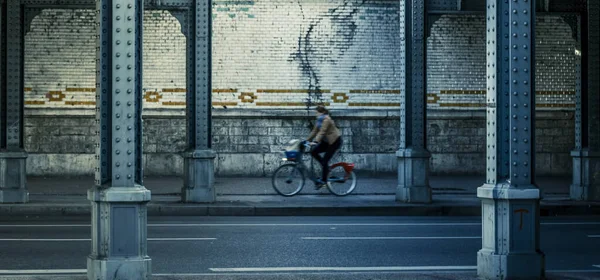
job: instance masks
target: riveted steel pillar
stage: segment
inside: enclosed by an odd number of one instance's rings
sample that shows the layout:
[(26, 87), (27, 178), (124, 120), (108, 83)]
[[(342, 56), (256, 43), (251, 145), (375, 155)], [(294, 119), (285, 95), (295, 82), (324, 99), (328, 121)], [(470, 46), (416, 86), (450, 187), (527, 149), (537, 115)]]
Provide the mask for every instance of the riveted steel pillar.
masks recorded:
[(600, 27), (600, 5), (598, 1), (587, 1), (587, 13), (584, 14), (582, 22), (582, 49), (581, 53), (583, 57), (579, 59), (580, 63), (578, 81), (582, 82), (577, 84), (576, 119), (576, 148), (571, 154), (573, 158), (573, 182), (570, 189), (570, 195), (572, 200), (600, 201), (600, 81), (598, 77), (600, 73), (600, 53), (598, 48)]
[(485, 279), (541, 279), (544, 275), (544, 255), (539, 248), (539, 207), (540, 193), (534, 182), (535, 159), (534, 125), (535, 113), (535, 90), (534, 86), (535, 54), (534, 46), (535, 0), (487, 0), (487, 7), (487, 139), (487, 170), (486, 183), (478, 189), (478, 196), (482, 201), (482, 215), (483, 247), (478, 253), (478, 275)]
[(188, 149), (184, 154), (184, 185), (182, 189), (182, 201), (187, 202), (215, 202), (214, 177), (214, 160), (216, 155), (211, 146), (211, 111), (212, 69), (211, 65), (212, 61), (211, 44), (212, 22), (211, 18), (212, 12), (212, 0), (196, 0), (187, 17), (187, 69), (187, 135)]
[(396, 191), (396, 201), (419, 203), (431, 203), (431, 189), (429, 185), (429, 160), (431, 156), (426, 147), (426, 51), (426, 15), (425, 0), (400, 1), (401, 69), (400, 149), (396, 153), (398, 160), (398, 185)]
[(0, 203), (28, 203), (28, 192), (26, 188), (26, 162), (27, 154), (24, 149), (23, 140), (23, 122), (24, 46), (24, 10), (19, 1), (5, 1), (0, 4)]
[(147, 254), (147, 218), (146, 205), (151, 197), (150, 191), (143, 186), (141, 101), (142, 91), (142, 46), (143, 0), (98, 0), (96, 26), (97, 37), (96, 118), (97, 132), (96, 157), (97, 161), (95, 187), (88, 191), (88, 197), (92, 205), (92, 252), (87, 261), (88, 279), (148, 279), (151, 275), (151, 261)]

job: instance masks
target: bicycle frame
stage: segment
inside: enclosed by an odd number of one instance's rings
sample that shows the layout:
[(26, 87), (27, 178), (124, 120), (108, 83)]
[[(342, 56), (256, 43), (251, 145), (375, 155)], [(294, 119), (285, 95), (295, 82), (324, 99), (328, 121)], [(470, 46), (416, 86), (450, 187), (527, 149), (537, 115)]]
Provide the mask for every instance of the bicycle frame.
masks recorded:
[[(314, 165), (312, 162), (314, 160), (311, 156), (311, 166), (310, 172), (303, 160), (303, 158), (305, 151), (311, 149), (310, 144), (301, 144), (305, 148), (298, 151), (298, 155), (295, 160), (291, 161), (286, 158), (283, 158), (283, 161), (292, 162), (297, 165), (304, 175), (306, 175), (311, 181), (316, 182), (317, 178), (314, 171)], [(340, 166), (344, 169), (345, 173), (343, 180), (348, 180), (351, 173), (355, 167), (355, 164), (351, 163), (343, 162), (339, 162), (330, 166), (330, 169), (334, 169), (336, 167)]]

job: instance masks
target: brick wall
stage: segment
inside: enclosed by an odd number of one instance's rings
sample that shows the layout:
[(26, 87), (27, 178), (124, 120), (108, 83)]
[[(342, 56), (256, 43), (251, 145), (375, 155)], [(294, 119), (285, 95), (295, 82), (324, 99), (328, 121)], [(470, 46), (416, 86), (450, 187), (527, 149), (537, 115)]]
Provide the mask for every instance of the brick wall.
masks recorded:
[[(397, 108), (400, 102), (398, 73), (399, 67), (398, 4), (390, 1), (346, 1), (292, 2), (213, 1), (213, 105), (241, 108), (302, 108), (310, 91), (312, 100), (320, 99), (336, 109), (376, 108)], [(25, 40), (26, 50), (25, 84), (27, 106), (39, 108), (92, 108), (94, 103), (94, 13), (90, 10), (43, 10), (33, 21)], [(434, 22), (428, 42), (428, 106), (432, 109), (464, 109), (483, 108), (485, 85), (485, 23), (483, 15), (443, 15)], [(179, 22), (168, 11), (146, 11), (144, 25), (144, 108), (183, 110), (185, 103), (185, 39)], [(562, 17), (554, 15), (538, 16), (536, 30), (536, 78), (538, 109), (574, 109), (576, 43), (569, 25)]]
[[(486, 73), (485, 25), (484, 16), (474, 15), (444, 15), (435, 22), (431, 31), (431, 35), (428, 39), (428, 80), (429, 108), (441, 108), (464, 109), (483, 108), (485, 101)], [(575, 87), (576, 83), (575, 66), (575, 50), (577, 43), (573, 36), (570, 25), (561, 17), (554, 15), (537, 16), (536, 25), (536, 104), (539, 109), (573, 109), (575, 105)]]

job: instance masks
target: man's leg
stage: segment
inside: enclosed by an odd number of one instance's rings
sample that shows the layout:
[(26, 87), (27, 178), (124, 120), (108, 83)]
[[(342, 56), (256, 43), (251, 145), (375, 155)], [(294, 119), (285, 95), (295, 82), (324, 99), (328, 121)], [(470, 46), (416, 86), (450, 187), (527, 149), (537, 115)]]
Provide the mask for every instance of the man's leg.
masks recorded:
[(311, 153), (312, 157), (322, 164), (323, 159), (320, 155), (320, 153), (326, 152), (329, 147), (328, 143), (322, 142), (320, 143), (312, 149)]
[(338, 140), (328, 147), (328, 148), (323, 159), (322, 166), (323, 166), (322, 171), (322, 175), (323, 181), (327, 181), (329, 170), (329, 162), (330, 160), (338, 149), (340, 148), (341, 144), (341, 140), (339, 137)]

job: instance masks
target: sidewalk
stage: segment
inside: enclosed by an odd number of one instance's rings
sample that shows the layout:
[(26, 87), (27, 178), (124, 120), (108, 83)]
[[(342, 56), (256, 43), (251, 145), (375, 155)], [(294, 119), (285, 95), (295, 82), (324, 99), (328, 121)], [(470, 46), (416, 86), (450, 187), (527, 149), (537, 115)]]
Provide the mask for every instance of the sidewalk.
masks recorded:
[[(481, 214), (481, 202), (476, 196), (476, 190), (484, 180), (484, 176), (434, 176), (429, 180), (433, 190), (433, 202), (429, 204), (415, 204), (399, 203), (395, 201), (395, 189), (398, 180), (394, 177), (368, 177), (362, 174), (359, 178), (359, 185), (352, 195), (341, 197), (334, 196), (326, 190), (315, 191), (309, 181), (299, 195), (292, 197), (284, 197), (276, 194), (272, 187), (270, 178), (216, 178), (217, 202), (208, 204), (192, 204), (180, 202), (180, 193), (183, 180), (179, 177), (151, 177), (145, 179), (144, 184), (152, 193), (152, 200), (148, 205), (148, 215), (213, 215), (217, 216), (232, 215), (419, 215), (448, 216), (476, 216)], [(90, 215), (90, 203), (86, 197), (86, 192), (93, 184), (93, 177), (60, 178), (28, 177), (28, 186), (31, 201), (26, 204), (0, 204), (0, 216), (79, 215)], [(543, 177), (538, 179), (538, 185), (542, 191), (541, 216), (568, 215), (600, 215), (600, 202), (573, 202), (568, 198), (570, 177)]]

